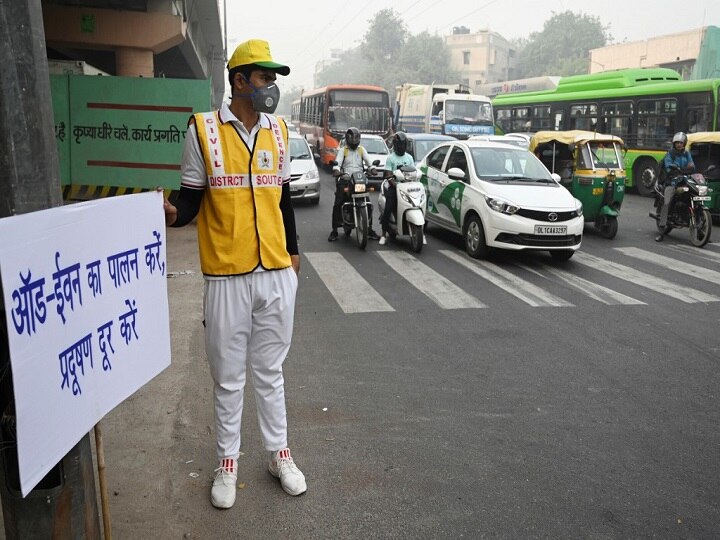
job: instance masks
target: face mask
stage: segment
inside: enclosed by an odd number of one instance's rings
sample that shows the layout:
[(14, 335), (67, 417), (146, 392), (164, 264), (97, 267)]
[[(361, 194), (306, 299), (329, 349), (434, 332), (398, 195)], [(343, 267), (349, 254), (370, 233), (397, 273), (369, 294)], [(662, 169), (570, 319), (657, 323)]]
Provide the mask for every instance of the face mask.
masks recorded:
[(253, 108), (257, 113), (273, 113), (276, 109), (278, 105), (280, 97), (280, 91), (275, 82), (272, 82), (265, 86), (258, 88), (254, 86), (246, 79), (247, 84), (254, 90), (249, 96), (252, 102)]

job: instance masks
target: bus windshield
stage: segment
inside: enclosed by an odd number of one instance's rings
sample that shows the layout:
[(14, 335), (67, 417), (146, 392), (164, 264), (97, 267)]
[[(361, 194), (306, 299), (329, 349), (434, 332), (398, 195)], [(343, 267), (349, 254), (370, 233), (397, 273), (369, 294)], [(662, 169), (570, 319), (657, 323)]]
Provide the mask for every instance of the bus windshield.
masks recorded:
[(344, 133), (349, 127), (357, 127), (361, 132), (370, 133), (379, 133), (383, 134), (388, 132), (390, 127), (390, 118), (389, 109), (384, 108), (361, 106), (330, 106), (328, 109), (328, 127), (331, 132), (338, 133)]
[(445, 105), (445, 123), (450, 124), (465, 124), (492, 125), (493, 121), (492, 114), (492, 108), (491, 103), (474, 101), (446, 100)]

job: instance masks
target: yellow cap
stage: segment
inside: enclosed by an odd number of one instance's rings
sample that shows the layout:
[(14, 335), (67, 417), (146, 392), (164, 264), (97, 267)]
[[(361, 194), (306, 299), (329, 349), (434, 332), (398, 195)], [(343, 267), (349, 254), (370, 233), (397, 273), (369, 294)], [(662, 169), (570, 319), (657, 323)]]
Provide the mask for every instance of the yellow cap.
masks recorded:
[(236, 67), (251, 64), (255, 64), (265, 68), (271, 69), (282, 75), (286, 76), (291, 72), (288, 66), (274, 62), (271, 55), (269, 45), (267, 41), (257, 39), (253, 39), (242, 43), (237, 46), (227, 65), (228, 71)]

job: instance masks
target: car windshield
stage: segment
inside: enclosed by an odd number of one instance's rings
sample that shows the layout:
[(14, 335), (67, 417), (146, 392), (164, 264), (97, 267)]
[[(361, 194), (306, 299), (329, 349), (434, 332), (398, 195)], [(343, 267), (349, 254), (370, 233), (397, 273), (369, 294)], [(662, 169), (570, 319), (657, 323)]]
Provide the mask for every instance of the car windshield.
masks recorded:
[(509, 148), (476, 147), (471, 149), (472, 158), (477, 176), (482, 180), (495, 181), (504, 181), (515, 180), (533, 182), (554, 183), (550, 174), (543, 164), (528, 150)]
[(290, 151), (290, 155), (291, 159), (311, 159), (312, 157), (310, 154), (309, 149), (307, 143), (303, 139), (297, 138), (290, 138), (289, 141)]
[(388, 154), (388, 150), (386, 145), (382, 139), (366, 138), (361, 137), (361, 144), (365, 149), (368, 153), (375, 154)]
[(448, 124), (465, 124), (488, 125), (492, 125), (492, 108), (490, 103), (473, 101), (447, 100), (445, 104), (445, 122)]
[(591, 141), (583, 147), (580, 156), (580, 167), (589, 169), (594, 168), (621, 169), (622, 167), (620, 160), (620, 152), (616, 142), (605, 142)]
[(440, 140), (430, 140), (414, 139), (414, 153), (413, 158), (418, 161), (425, 157), (429, 152), (444, 141)]

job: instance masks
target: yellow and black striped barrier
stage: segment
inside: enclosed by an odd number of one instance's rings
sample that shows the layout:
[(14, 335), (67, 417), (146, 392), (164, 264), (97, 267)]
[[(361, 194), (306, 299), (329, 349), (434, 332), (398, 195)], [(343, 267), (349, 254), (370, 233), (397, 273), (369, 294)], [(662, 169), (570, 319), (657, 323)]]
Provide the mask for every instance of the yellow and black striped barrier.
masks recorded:
[[(147, 188), (89, 185), (70, 184), (63, 186), (63, 200), (66, 202), (72, 202), (92, 200), (102, 198), (146, 192), (152, 190)], [(165, 197), (172, 201), (180, 191), (177, 190), (164, 189)]]

